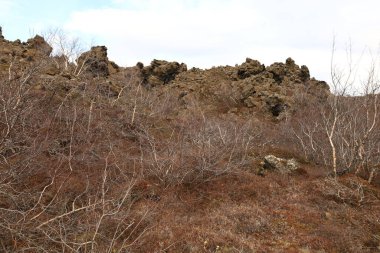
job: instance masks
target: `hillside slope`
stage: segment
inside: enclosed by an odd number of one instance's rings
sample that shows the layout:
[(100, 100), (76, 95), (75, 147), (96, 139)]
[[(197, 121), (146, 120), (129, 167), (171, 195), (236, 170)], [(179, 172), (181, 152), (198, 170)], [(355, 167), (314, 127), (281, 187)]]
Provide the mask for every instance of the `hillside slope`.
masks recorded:
[[(299, 67), (292, 59), (266, 66), (249, 58), (240, 65), (188, 70), (185, 64), (155, 60), (148, 66), (121, 67), (108, 59), (106, 46), (95, 47), (80, 56), (75, 65), (64, 56), (51, 56), (52, 49), (41, 36), (24, 42), (0, 40), (0, 252), (276, 252), (380, 252), (380, 181), (378, 175), (369, 183), (368, 174), (377, 164), (380, 137), (377, 131), (369, 131), (371, 152), (366, 164), (353, 153), (350, 161), (346, 144), (337, 145), (339, 176), (332, 175), (331, 152), (325, 131), (329, 126), (331, 101), (338, 101), (325, 82), (312, 79), (306, 66)], [(361, 106), (356, 112), (353, 106), (367, 100), (369, 108), (379, 102), (373, 97), (343, 98), (338, 108), (350, 108), (348, 115), (366, 115), (371, 119), (377, 112), (363, 113)], [(333, 141), (338, 143), (340, 136), (349, 143), (351, 132), (340, 131)], [(348, 124), (342, 121), (340, 127)], [(376, 120), (373, 129), (378, 127)]]

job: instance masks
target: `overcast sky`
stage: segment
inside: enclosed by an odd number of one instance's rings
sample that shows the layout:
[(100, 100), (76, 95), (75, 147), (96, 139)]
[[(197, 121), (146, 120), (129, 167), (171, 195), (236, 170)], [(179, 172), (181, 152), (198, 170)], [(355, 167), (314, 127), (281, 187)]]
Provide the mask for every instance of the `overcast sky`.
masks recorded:
[(0, 0), (0, 24), (7, 39), (14, 40), (18, 38), (25, 40), (30, 36), (53, 27), (61, 27), (69, 33), (79, 37), (87, 45), (107, 45), (109, 52), (109, 57), (121, 66), (133, 66), (139, 61), (148, 64), (153, 58), (184, 62), (190, 67), (208, 68), (213, 66), (241, 64), (247, 57), (259, 60), (267, 65), (279, 61), (284, 62), (289, 55), (300, 65), (308, 65), (311, 75), (329, 82), (330, 65), (332, 42), (335, 34), (338, 50), (336, 55), (340, 62), (344, 62), (346, 45), (351, 40), (354, 59), (365, 58), (371, 53), (374, 58), (378, 55), (380, 42), (380, 0), (285, 0), (131, 0), (66, 0), (62, 1), (42, 0)]

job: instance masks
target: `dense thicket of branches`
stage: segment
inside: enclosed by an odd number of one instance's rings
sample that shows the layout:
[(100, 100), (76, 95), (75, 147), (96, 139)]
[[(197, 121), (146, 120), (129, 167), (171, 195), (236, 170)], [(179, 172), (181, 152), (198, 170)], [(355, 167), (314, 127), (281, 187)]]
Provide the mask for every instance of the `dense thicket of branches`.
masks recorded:
[[(334, 93), (323, 103), (304, 101), (299, 93), (299, 108), (294, 116), (286, 119), (281, 123), (266, 123), (254, 118), (247, 120), (235, 115), (206, 115), (195, 100), (182, 116), (174, 109), (182, 107), (178, 99), (154, 89), (148, 90), (141, 86), (138, 71), (125, 72), (119, 81), (124, 85), (110, 90), (110, 83), (101, 78), (88, 78), (79, 71), (73, 71), (74, 85), (66, 87), (58, 75), (47, 79), (41, 71), (55, 59), (41, 61), (21, 68), (15, 60), (0, 76), (0, 252), (132, 252), (143, 240), (145, 233), (154, 226), (154, 205), (142, 206), (135, 204), (142, 198), (158, 199), (155, 193), (140, 195), (141, 182), (149, 182), (163, 188), (179, 185), (197, 186), (226, 174), (238, 174), (241, 169), (258, 165), (255, 159), (277, 145), (290, 149), (287, 153), (303, 158), (307, 162), (329, 168), (335, 177), (345, 171), (363, 175), (371, 183), (380, 169), (379, 84), (371, 71), (362, 96), (352, 97), (347, 95), (344, 88), (347, 83), (338, 75), (333, 75)], [(62, 39), (59, 44), (64, 58), (61, 75), (70, 67), (70, 60), (76, 51), (74, 45), (66, 52)], [(280, 131), (285, 124), (285, 131)]]
[(10, 252), (125, 252), (134, 247), (152, 224), (149, 217), (153, 207), (140, 207), (133, 205), (141, 197), (138, 190), (140, 182), (147, 180), (163, 187), (185, 184), (198, 184), (212, 180), (216, 177), (232, 172), (247, 160), (253, 147), (260, 145), (258, 139), (260, 132), (255, 124), (236, 119), (228, 122), (222, 119), (205, 117), (197, 107), (171, 124), (165, 119), (174, 109), (179, 107), (178, 100), (167, 95), (157, 95), (155, 91), (147, 91), (140, 85), (137, 73), (132, 72), (121, 77), (125, 85), (111, 94), (104, 84), (104, 79), (78, 78), (70, 88), (61, 84), (61, 77), (45, 78), (41, 71), (50, 63), (48, 59), (22, 70), (12, 65), (0, 78), (0, 225), (1, 251)]

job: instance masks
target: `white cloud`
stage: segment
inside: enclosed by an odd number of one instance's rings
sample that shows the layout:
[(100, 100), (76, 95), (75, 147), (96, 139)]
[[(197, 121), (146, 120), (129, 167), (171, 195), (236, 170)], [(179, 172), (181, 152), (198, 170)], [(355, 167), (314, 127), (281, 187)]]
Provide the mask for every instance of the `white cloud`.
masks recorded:
[(126, 2), (126, 0), (112, 0), (113, 3), (117, 4), (121, 4)]
[(319, 78), (328, 79), (331, 46), (334, 32), (343, 42), (350, 37), (358, 50), (354, 50), (354, 56), (359, 56), (362, 48), (366, 45), (376, 47), (380, 41), (378, 30), (380, 23), (380, 16), (376, 13), (380, 8), (380, 2), (373, 0), (356, 1), (352, 0), (320, 1), (309, 1), (297, 0), (281, 1), (269, 0), (265, 1), (245, 0), (204, 0), (200, 1), (180, 0), (114, 0), (116, 8), (98, 9), (74, 12), (66, 24), (67, 29), (94, 38), (109, 48), (110, 57), (118, 63), (124, 65), (134, 65), (138, 60), (148, 64), (152, 58), (182, 61), (191, 66), (204, 67), (240, 63), (247, 57), (255, 58), (267, 64), (277, 61), (283, 61), (289, 56), (293, 57), (297, 63), (308, 65), (313, 75)]
[(0, 7), (1, 5), (0, 12), (0, 16), (3, 18), (9, 17), (10, 11), (11, 11), (13, 6), (14, 6), (14, 2), (11, 1), (13, 0), (0, 0)]

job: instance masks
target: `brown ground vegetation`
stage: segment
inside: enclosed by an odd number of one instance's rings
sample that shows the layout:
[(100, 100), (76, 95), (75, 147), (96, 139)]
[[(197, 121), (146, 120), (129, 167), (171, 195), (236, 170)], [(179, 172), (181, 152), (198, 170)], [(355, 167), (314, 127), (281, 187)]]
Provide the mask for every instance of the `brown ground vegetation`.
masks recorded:
[[(332, 174), (331, 153), (325, 129), (329, 127), (331, 94), (326, 83), (311, 78), (306, 66), (299, 66), (291, 59), (267, 67), (251, 59), (238, 66), (217, 67), (207, 70), (193, 69), (187, 70), (186, 65), (154, 60), (151, 66), (121, 67), (109, 61), (105, 47), (96, 47), (81, 56), (76, 64), (66, 64), (63, 56), (50, 56), (51, 49), (40, 36), (25, 43), (0, 40), (0, 252), (268, 252), (380, 252), (380, 177), (375, 175), (371, 183), (367, 180), (372, 168), (379, 165), (379, 131), (368, 131), (373, 122), (361, 125), (363, 115), (370, 119), (379, 112), (370, 109), (380, 101), (370, 97), (343, 98), (338, 108), (350, 108), (334, 137), (337, 148), (339, 175)], [(289, 173), (264, 169), (261, 162), (268, 155), (297, 160), (299, 167)], [(366, 156), (358, 159), (356, 142), (361, 140)], [(347, 131), (345, 127), (353, 122), (347, 115), (354, 116), (355, 122)], [(357, 138), (350, 142), (354, 127)], [(376, 120), (374, 129), (380, 129)]]

